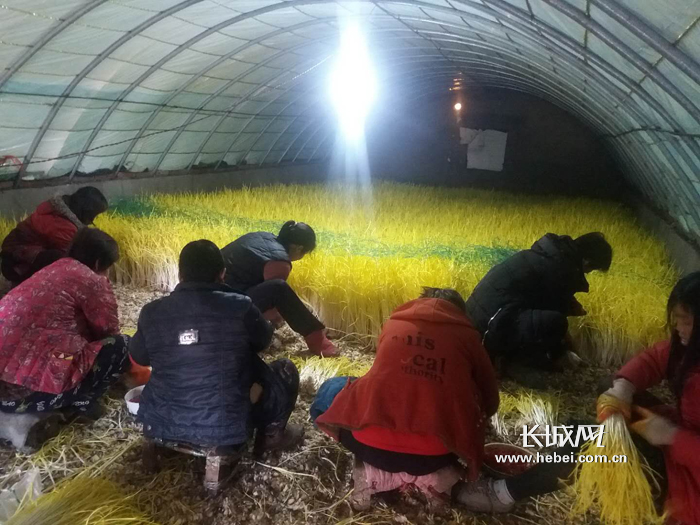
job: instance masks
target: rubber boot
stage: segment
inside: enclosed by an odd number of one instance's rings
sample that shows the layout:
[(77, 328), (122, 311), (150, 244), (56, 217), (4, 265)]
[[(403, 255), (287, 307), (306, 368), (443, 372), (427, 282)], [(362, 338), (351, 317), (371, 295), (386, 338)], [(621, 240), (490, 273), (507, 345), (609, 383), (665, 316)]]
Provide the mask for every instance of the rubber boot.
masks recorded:
[(314, 354), (325, 357), (334, 357), (340, 354), (339, 350), (326, 336), (323, 330), (318, 330), (314, 332), (304, 337), (304, 338), (309, 349)]
[(290, 424), (285, 425), (277, 423), (273, 423), (264, 429), (257, 431), (253, 452), (256, 457), (260, 457), (266, 451), (286, 451), (294, 448), (302, 442), (305, 434), (304, 428), (300, 425)]
[(123, 379), (125, 386), (129, 389), (144, 385), (149, 381), (151, 375), (151, 371), (150, 367), (140, 365), (133, 360), (129, 354), (129, 359), (131, 363), (130, 369), (124, 374)]
[(452, 492), (453, 499), (466, 508), (471, 511), (478, 512), (485, 512), (493, 514), (504, 513), (510, 512), (513, 508), (515, 503), (509, 494), (500, 494), (496, 489), (494, 480), (490, 479), (482, 479), (477, 481), (468, 483), (462, 482), (458, 483), (454, 488)]

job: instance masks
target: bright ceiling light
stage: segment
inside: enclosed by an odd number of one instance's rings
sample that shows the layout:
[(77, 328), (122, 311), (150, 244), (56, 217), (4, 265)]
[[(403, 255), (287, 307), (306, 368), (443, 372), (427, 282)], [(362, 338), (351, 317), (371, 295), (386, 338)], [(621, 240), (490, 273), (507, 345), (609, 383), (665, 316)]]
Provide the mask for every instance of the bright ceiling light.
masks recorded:
[(348, 139), (357, 140), (363, 136), (366, 117), (376, 94), (376, 81), (367, 46), (364, 36), (357, 25), (350, 25), (342, 32), (340, 50), (334, 68), (331, 74), (331, 96), (339, 118), (341, 130)]
[(460, 111), (462, 107), (462, 104), (458, 102), (454, 106), (455, 111)]

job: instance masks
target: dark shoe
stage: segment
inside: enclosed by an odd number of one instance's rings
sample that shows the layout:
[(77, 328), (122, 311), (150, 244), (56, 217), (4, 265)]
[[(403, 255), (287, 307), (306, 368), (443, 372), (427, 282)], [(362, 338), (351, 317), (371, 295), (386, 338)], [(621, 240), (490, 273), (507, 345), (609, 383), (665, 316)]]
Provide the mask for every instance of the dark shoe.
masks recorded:
[(584, 364), (584, 360), (572, 351), (567, 351), (552, 362), (551, 371), (556, 373), (560, 373), (569, 370), (575, 370)]
[(77, 409), (73, 407), (68, 407), (63, 410), (67, 421), (70, 423), (74, 423), (84, 425), (89, 425), (100, 419), (105, 414), (105, 409), (99, 401), (94, 401), (85, 407), (85, 410)]
[(539, 369), (519, 364), (514, 364), (510, 363), (503, 373), (506, 378), (516, 382), (523, 386), (533, 389), (545, 389), (550, 382), (547, 373)]
[(106, 411), (104, 406), (98, 401), (94, 401), (87, 406), (85, 410), (78, 413), (92, 422), (99, 420), (104, 415)]
[(33, 452), (38, 450), (48, 441), (59, 434), (61, 430), (66, 424), (66, 420), (63, 414), (56, 412), (45, 415), (42, 414), (39, 420), (30, 428), (27, 434), (26, 440), (23, 448)]
[(269, 426), (263, 431), (258, 430), (254, 447), (254, 455), (261, 456), (263, 452), (275, 450), (282, 451), (289, 450), (295, 447), (302, 442), (304, 435), (304, 428), (300, 425), (288, 424), (285, 426), (274, 424)]

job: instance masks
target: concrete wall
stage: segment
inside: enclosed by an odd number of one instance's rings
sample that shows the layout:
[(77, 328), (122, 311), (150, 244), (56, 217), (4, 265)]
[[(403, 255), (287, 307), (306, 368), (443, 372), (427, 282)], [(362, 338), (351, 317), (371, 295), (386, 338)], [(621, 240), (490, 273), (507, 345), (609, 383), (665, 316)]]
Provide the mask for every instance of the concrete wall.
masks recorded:
[(34, 210), (38, 204), (55, 195), (71, 193), (81, 186), (89, 184), (98, 188), (111, 200), (135, 195), (153, 193), (172, 193), (202, 191), (212, 191), (224, 188), (236, 188), (246, 185), (251, 186), (278, 183), (298, 183), (321, 182), (326, 180), (327, 164), (311, 164), (304, 166), (285, 166), (239, 170), (216, 173), (194, 173), (175, 175), (164, 175), (133, 178), (120, 178), (109, 180), (99, 180), (69, 185), (58, 185), (30, 188), (24, 188), (0, 190), (0, 216), (17, 217)]
[(672, 221), (659, 210), (654, 210), (637, 197), (629, 196), (626, 200), (628, 205), (633, 209), (641, 226), (663, 241), (666, 246), (671, 259), (683, 276), (695, 271), (700, 271), (700, 247), (686, 236), (678, 229), (674, 227)]
[[(449, 95), (432, 100), (419, 100), (412, 108), (400, 107), (384, 109), (369, 130), (368, 153), (373, 175), (396, 180), (445, 185), (466, 185), (523, 192), (571, 194), (614, 199), (625, 185), (623, 177), (602, 144), (591, 131), (575, 118), (552, 104), (519, 92), (491, 89)], [(476, 129), (494, 129), (508, 133), (504, 170), (500, 172), (466, 169), (466, 145), (459, 145), (459, 126)], [(452, 105), (459, 100), (463, 106), (458, 119)]]

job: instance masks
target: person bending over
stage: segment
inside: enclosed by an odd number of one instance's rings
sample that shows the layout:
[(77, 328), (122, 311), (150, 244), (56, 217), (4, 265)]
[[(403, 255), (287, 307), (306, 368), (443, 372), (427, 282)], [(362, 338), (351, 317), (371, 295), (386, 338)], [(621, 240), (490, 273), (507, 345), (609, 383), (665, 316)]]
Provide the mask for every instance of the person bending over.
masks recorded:
[(494, 371), (477, 332), (466, 315), (464, 300), (456, 290), (426, 288), (420, 298), (399, 306), (385, 324), (379, 337), (376, 358), (369, 372), (361, 378), (332, 378), (322, 385), (311, 408), (311, 416), (319, 428), (341, 443), (355, 455), (353, 506), (357, 509), (369, 508), (371, 494), (411, 485), (418, 486), (434, 504), (449, 500), (451, 491), (462, 475), (457, 462), (459, 456), (468, 465), (468, 478), (474, 480), (479, 474), (483, 456), (484, 432), (487, 421), (496, 412), (499, 402), (498, 389)]
[[(668, 324), (672, 329), (670, 340), (660, 342), (630, 360), (616, 374), (611, 387), (598, 398), (597, 409), (599, 421), (603, 421), (613, 414), (622, 414), (628, 422), (633, 420), (629, 427), (649, 444), (660, 448), (664, 462), (654, 462), (650, 453), (641, 449), (651, 464), (660, 463), (660, 471), (665, 470), (667, 489), (665, 509), (674, 524), (700, 524), (700, 402), (700, 330), (695, 321), (700, 317), (700, 272), (695, 272), (681, 279), (672, 290), (667, 305)], [(675, 406), (664, 405), (645, 390), (666, 380), (677, 400)]]
[(240, 290), (250, 297), (255, 305), (276, 325), (281, 324), (283, 318), (292, 329), (303, 336), (310, 351), (316, 354), (328, 357), (338, 355), (338, 349), (326, 336), (324, 332), (325, 327), (306, 307), (286, 281), (292, 269), (292, 262), (299, 260), (316, 248), (316, 235), (312, 228), (306, 224), (287, 221), (282, 227), (278, 235), (266, 232), (254, 232), (246, 234), (224, 247), (222, 251), (226, 266), (226, 283), (235, 290)]
[(96, 188), (87, 186), (70, 195), (58, 196), (44, 202), (26, 219), (20, 222), (7, 236), (3, 241), (0, 256), (2, 260), (1, 270), (4, 277), (13, 284), (17, 284), (28, 278), (42, 268), (65, 256), (76, 233), (85, 226), (91, 224), (97, 216), (108, 209), (108, 203), (103, 194)]
[(485, 348), (505, 374), (531, 387), (542, 387), (544, 379), (538, 370), (551, 371), (558, 367), (568, 348), (568, 316), (583, 316), (587, 313), (575, 297), (575, 293), (587, 293), (590, 289), (585, 275), (593, 270), (608, 271), (612, 260), (612, 249), (602, 233), (594, 232), (575, 238), (549, 233), (534, 243), (530, 249), (519, 252), (492, 268), (477, 285), (467, 301), (467, 313), (482, 336)]
[(197, 240), (186, 245), (179, 255), (179, 270), (180, 282), (170, 295), (147, 304), (140, 313), (137, 330), (128, 349), (135, 363), (152, 367), (152, 374), (141, 395), (138, 420), (144, 423), (144, 436), (154, 439), (198, 446), (243, 448), (253, 429), (257, 429), (256, 454), (268, 449), (288, 449), (299, 443), (303, 436), (303, 428), (287, 423), (296, 402), (299, 385), (299, 374), (293, 363), (287, 359), (281, 359), (268, 365), (257, 355), (270, 344), (273, 328), (248, 297), (236, 292), (224, 283), (226, 268), (219, 248), (209, 240)]
[[(17, 447), (35, 448), (51, 435), (66, 413), (79, 412), (95, 420), (102, 413), (98, 400), (122, 373), (130, 369), (125, 336), (119, 335), (117, 302), (106, 273), (119, 257), (119, 247), (114, 239), (98, 229), (85, 228), (76, 235), (66, 257), (53, 263), (12, 289), (0, 302), (0, 413), (4, 426), (18, 428), (16, 435), (10, 438)], [(20, 414), (44, 414), (55, 413), (53, 418), (19, 417)], [(20, 427), (29, 433), (23, 435)]]

